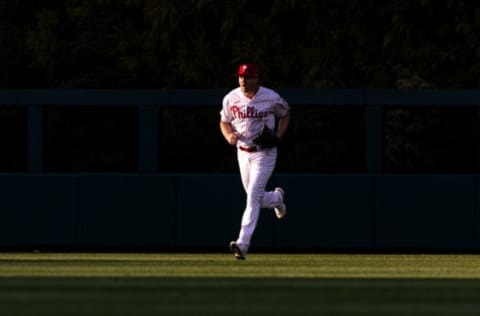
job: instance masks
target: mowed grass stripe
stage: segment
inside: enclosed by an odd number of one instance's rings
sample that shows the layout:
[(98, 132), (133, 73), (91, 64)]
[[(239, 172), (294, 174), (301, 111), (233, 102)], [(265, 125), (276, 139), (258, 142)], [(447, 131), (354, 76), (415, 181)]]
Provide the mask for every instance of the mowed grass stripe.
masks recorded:
[(277, 316), (290, 315), (420, 315), (478, 315), (480, 304), (478, 298), (480, 283), (476, 280), (436, 280), (388, 279), (307, 279), (285, 278), (281, 279), (267, 278), (137, 278), (50, 278), (0, 278), (0, 305), (2, 313), (6, 315), (70, 315), (204, 315), (273, 315)]
[(451, 278), (480, 279), (480, 256), (474, 255), (375, 255), (299, 254), (253, 254), (245, 261), (236, 261), (230, 254), (110, 254), (100, 253), (90, 254), (68, 253), (2, 253), (0, 257), (0, 277), (18, 276), (83, 277), (215, 277), (241, 278), (245, 277), (272, 278)]
[(5, 253), (0, 255), (0, 315), (70, 316), (79, 315), (260, 315), (370, 315), (414, 315), (478, 315), (480, 311), (480, 259), (473, 255), (337, 255), (313, 254), (291, 255), (253, 254), (245, 261), (236, 261), (230, 254), (119, 254)]

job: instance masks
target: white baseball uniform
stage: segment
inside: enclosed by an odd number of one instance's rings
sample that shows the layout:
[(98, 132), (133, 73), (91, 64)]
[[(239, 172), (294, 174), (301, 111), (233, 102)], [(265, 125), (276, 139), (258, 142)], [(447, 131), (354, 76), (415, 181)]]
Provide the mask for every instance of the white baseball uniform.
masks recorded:
[(277, 191), (265, 192), (266, 185), (274, 170), (277, 157), (277, 148), (263, 149), (256, 145), (253, 140), (261, 134), (265, 125), (274, 130), (276, 119), (285, 116), (290, 109), (288, 103), (277, 93), (270, 89), (260, 86), (252, 100), (243, 94), (240, 87), (232, 90), (224, 97), (222, 109), (220, 113), (222, 121), (230, 124), (232, 131), (240, 134), (237, 143), (237, 155), (242, 182), (247, 196), (246, 207), (243, 214), (240, 233), (236, 242), (245, 254), (250, 246), (250, 242), (258, 221), (260, 208), (277, 208), (282, 201), (281, 194)]

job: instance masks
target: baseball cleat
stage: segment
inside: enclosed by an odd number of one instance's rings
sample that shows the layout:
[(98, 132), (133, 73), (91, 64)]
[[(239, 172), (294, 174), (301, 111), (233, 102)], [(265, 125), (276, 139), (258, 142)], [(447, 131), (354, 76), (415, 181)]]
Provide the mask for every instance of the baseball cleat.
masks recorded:
[(235, 241), (231, 241), (229, 245), (230, 251), (234, 254), (236, 259), (239, 260), (245, 260), (245, 256), (239, 246)]
[(279, 187), (278, 187), (273, 191), (279, 192), (281, 195), (281, 202), (278, 206), (274, 208), (275, 213), (278, 219), (282, 219), (286, 214), (286, 206), (284, 202), (283, 203), (285, 193), (283, 189)]

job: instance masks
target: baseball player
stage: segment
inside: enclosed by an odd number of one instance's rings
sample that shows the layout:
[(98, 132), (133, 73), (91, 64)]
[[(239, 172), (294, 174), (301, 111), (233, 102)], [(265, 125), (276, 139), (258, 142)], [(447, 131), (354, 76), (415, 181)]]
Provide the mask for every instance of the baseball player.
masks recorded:
[(289, 124), (290, 116), (288, 103), (275, 91), (259, 85), (259, 68), (254, 64), (241, 64), (238, 69), (238, 79), (239, 87), (232, 90), (223, 98), (222, 110), (220, 112), (220, 128), (224, 137), (229, 144), (237, 147), (237, 155), (242, 183), (247, 196), (245, 209), (242, 217), (240, 233), (237, 240), (230, 242), (229, 246), (236, 259), (244, 260), (248, 251), (251, 239), (257, 224), (261, 208), (273, 208), (278, 219), (285, 217), (286, 207), (284, 201), (284, 191), (280, 186), (269, 192), (265, 191), (266, 185), (274, 170), (277, 157), (277, 150), (276, 146), (283, 137)]

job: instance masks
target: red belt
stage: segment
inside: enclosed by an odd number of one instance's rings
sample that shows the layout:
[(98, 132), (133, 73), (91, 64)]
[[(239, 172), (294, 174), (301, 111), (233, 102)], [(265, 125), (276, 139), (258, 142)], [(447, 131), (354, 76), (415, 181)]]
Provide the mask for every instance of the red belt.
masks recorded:
[(245, 147), (239, 146), (238, 148), (243, 151), (251, 153), (259, 151), (258, 150), (256, 146), (252, 147)]

